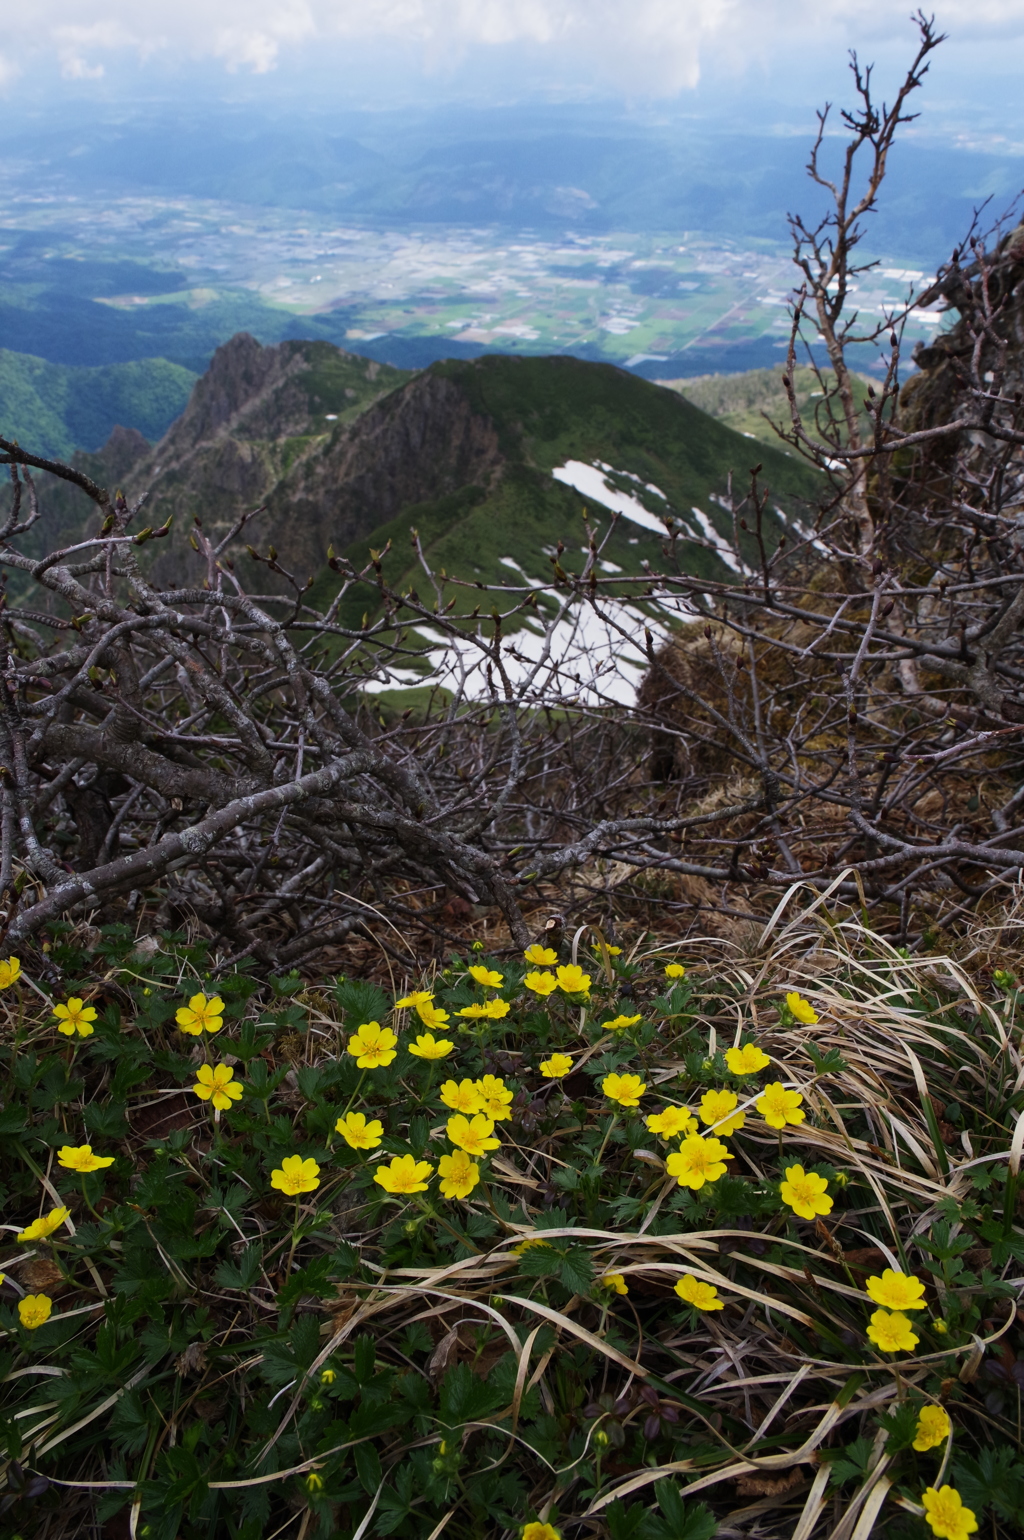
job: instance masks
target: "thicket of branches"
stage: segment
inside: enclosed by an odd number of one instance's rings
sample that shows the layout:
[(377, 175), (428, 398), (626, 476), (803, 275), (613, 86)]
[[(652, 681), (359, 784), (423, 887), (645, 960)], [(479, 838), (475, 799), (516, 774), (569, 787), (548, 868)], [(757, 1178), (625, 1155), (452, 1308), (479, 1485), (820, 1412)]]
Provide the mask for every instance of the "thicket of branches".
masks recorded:
[[(138, 528), (144, 514), (80, 473), (0, 440), (13, 491), (0, 539), (12, 595), (1, 614), (9, 652), (0, 699), (0, 877), (8, 941), (21, 946), (62, 913), (197, 918), (231, 958), (295, 965), (365, 929), (396, 955), (462, 930), (474, 905), (498, 911), (517, 946), (531, 939), (531, 910), (570, 909), (635, 873), (656, 871), (669, 898), (754, 911), (795, 880), (839, 885), (914, 946), (1018, 880), (1024, 860), (1020, 737), (1024, 731), (1021, 342), (1024, 235), (973, 232), (924, 296), (866, 320), (856, 309), (860, 241), (883, 186), (889, 153), (940, 38), (922, 15), (918, 52), (891, 108), (876, 105), (870, 71), (852, 61), (857, 106), (842, 117), (849, 136), (837, 178), (825, 175), (827, 108), (807, 168), (829, 209), (819, 222), (791, 221), (798, 272), (786, 379), (794, 409), (780, 435), (824, 472), (816, 523), (772, 549), (766, 532), (770, 493), (754, 473), (746, 499), (732, 501), (736, 581), (714, 582), (685, 572), (685, 530), (668, 519), (661, 568), (638, 580), (603, 574), (597, 533), (576, 572), (560, 550), (543, 604), (527, 582), (491, 588), (424, 570), (423, 592), (390, 590), (377, 559), (361, 573), (332, 556), (340, 589), (328, 610), (316, 611), (273, 549), (261, 556), (279, 592), (245, 593), (229, 558), (246, 520), (214, 547), (196, 522), (194, 587), (154, 588), (142, 548), (168, 531)], [(40, 515), (40, 470), (78, 486), (95, 505), (94, 534), (40, 559), (18, 545)], [(631, 645), (647, 620), (648, 673), (636, 712), (617, 707), (585, 642), (597, 620), (613, 651)], [(379, 706), (379, 684), (448, 648), (444, 690), (400, 716)], [(942, 298), (959, 313), (907, 382), (901, 337), (912, 305)], [(825, 347), (813, 420), (798, 408), (792, 382), (810, 327)], [(885, 372), (865, 398), (854, 372), (867, 348), (880, 349)], [(358, 590), (367, 596), (363, 625), (342, 623)]]

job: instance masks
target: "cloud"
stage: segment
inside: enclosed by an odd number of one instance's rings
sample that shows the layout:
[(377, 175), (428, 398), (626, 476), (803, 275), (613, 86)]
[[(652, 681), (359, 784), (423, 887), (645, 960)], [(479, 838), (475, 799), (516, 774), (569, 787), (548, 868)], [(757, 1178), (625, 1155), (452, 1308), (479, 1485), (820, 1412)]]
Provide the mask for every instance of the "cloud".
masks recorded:
[[(69, 78), (89, 78), (118, 63), (156, 58), (218, 61), (227, 70), (265, 74), (308, 51), (366, 43), (419, 49), (424, 62), (457, 61), (480, 51), (523, 50), (596, 81), (669, 96), (696, 84), (707, 61), (734, 68), (790, 57), (815, 45), (874, 46), (892, 40), (912, 41), (907, 16), (889, 0), (685, 0), (140, 0), (0, 0), (0, 18), (8, 73), (48, 56)], [(937, 21), (960, 42), (1024, 37), (1024, 0), (946, 0)]]

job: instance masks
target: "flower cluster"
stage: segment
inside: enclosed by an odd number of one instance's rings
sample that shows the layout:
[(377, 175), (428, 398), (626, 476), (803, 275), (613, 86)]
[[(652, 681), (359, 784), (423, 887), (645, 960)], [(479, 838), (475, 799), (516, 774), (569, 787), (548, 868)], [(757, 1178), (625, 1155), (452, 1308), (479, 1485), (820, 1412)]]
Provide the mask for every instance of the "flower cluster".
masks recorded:
[[(652, 970), (600, 942), (578, 963), (537, 942), (507, 966), (475, 958), (438, 970), (432, 987), (384, 996), (375, 983), (337, 981), (341, 1022), (332, 1038), (326, 994), (294, 980), (293, 998), (279, 979), (269, 1008), (239, 1008), (240, 987), (218, 974), (222, 992), (161, 997), (151, 1016), (153, 1070), (177, 1085), (127, 1089), (124, 1134), (99, 1106), (78, 1123), (59, 1105), (40, 1197), (5, 1228), (32, 1252), (15, 1260), (4, 1294), (4, 1327), (23, 1356), (79, 1331), (99, 1308), (83, 1269), (104, 1232), (118, 1233), (115, 1261), (89, 1273), (111, 1292), (137, 1263), (115, 1227), (150, 1226), (164, 1248), (164, 1192), (152, 1170), (171, 1170), (189, 1230), (180, 1255), (190, 1262), (197, 1239), (222, 1253), (198, 1269), (230, 1301), (251, 1295), (289, 1329), (293, 1315), (310, 1328), (299, 1416), (310, 1419), (308, 1449), (329, 1448), (336, 1408), (352, 1392), (347, 1335), (317, 1337), (308, 1302), (317, 1295), (335, 1322), (353, 1308), (436, 1287), (423, 1308), (427, 1334), (360, 1333), (360, 1396), (380, 1345), (393, 1340), (407, 1364), (421, 1352), (425, 1398), (453, 1366), (487, 1383), (495, 1313), (511, 1305), (516, 1332), (528, 1307), (615, 1351), (591, 1407), (577, 1397), (573, 1417), (591, 1420), (582, 1454), (590, 1495), (621, 1468), (600, 1463), (641, 1441), (642, 1458), (667, 1468), (686, 1453), (672, 1422), (685, 1422), (685, 1382), (614, 1383), (634, 1326), (654, 1322), (647, 1373), (656, 1376), (661, 1342), (692, 1363), (766, 1319), (776, 1339), (788, 1328), (804, 1358), (818, 1354), (816, 1306), (828, 1299), (827, 1351), (874, 1382), (898, 1385), (902, 1502), (913, 1507), (928, 1475), (941, 1484), (947, 1471), (980, 1510), (953, 1444), (958, 1368), (983, 1311), (957, 1311), (956, 1288), (910, 1272), (903, 1240), (876, 1225), (860, 1174), (823, 1163), (838, 1150), (828, 1069), (802, 1080), (799, 1067), (819, 1011), (795, 991), (773, 1002), (779, 1013), (700, 1011), (699, 971), (658, 955)], [(45, 1041), (59, 1067), (55, 1087), (107, 1066), (118, 1030), (114, 996), (83, 980), (46, 997), (32, 1043)], [(520, 1334), (518, 1363), (493, 1377), (525, 1421), (534, 1400), (547, 1413), (557, 1375)], [(920, 1494), (923, 1523), (937, 1540), (968, 1540), (979, 1524), (954, 1487), (940, 1484)], [(327, 1516), (343, 1488), (328, 1456), (310, 1455), (290, 1475), (290, 1502)], [(417, 1468), (420, 1480), (454, 1492), (473, 1456), (449, 1431)], [(499, 1522), (528, 1540), (557, 1540), (558, 1528), (525, 1512)], [(875, 1274), (858, 1266), (850, 1235), (881, 1239)], [(140, 1108), (174, 1106), (171, 1138), (135, 1113)], [(0, 960), (0, 990), (18, 983), (21, 963)], [(143, 1181), (132, 1167), (141, 1148), (158, 1153)], [(571, 1529), (557, 1498), (539, 1511)], [(5, 1003), (10, 1019), (22, 1012), (24, 987)], [(644, 1527), (650, 1517), (623, 1509), (623, 1524)], [(252, 1198), (245, 1225), (226, 1228)], [(868, 1428), (884, 1401), (866, 1401)], [(226, 1243), (213, 1233), (223, 1214)]]

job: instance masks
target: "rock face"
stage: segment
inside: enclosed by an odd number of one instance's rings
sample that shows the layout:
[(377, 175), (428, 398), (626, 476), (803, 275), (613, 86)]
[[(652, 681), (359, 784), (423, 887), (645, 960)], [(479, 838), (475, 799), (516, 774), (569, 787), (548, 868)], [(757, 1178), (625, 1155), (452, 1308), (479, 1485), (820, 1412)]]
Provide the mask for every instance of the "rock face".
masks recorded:
[[(156, 529), (172, 518), (172, 537), (142, 546), (141, 558), (160, 587), (201, 582), (208, 572), (189, 543), (197, 522), (215, 544), (247, 513), (260, 510), (231, 549), (239, 579), (250, 593), (291, 592), (287, 577), (246, 555), (246, 543), (265, 555), (270, 547), (300, 589), (315, 579), (312, 601), (329, 603), (337, 584), (326, 562), (329, 546), (362, 569), (385, 546), (384, 578), (398, 590), (423, 580), (408, 534), (415, 525), (432, 571), (454, 574), (472, 584), (527, 580), (541, 598), (551, 582), (551, 560), (580, 564), (583, 507), (589, 502), (589, 531), (602, 540), (601, 573), (639, 575), (647, 562), (661, 562), (666, 516), (678, 521), (678, 553), (687, 570), (730, 573), (704, 534), (709, 525), (731, 539), (733, 520), (724, 501), (731, 473), (742, 474), (750, 456), (748, 441), (677, 395), (618, 369), (569, 357), (531, 358), (502, 355), (439, 363), (416, 375), (343, 352), (327, 343), (291, 341), (267, 348), (243, 333), (219, 349), (178, 420), (154, 448), (123, 432), (77, 463), (96, 480), (147, 500), (139, 522)], [(781, 518), (817, 495), (816, 477), (777, 449), (759, 449)], [(47, 492), (54, 523), (73, 537), (93, 515), (80, 492), (53, 484)], [(572, 478), (610, 467), (614, 494), (632, 509), (614, 525), (600, 492), (581, 494)], [(352, 598), (356, 625), (376, 590)], [(29, 533), (47, 550), (42, 524)]]
[[(146, 494), (146, 523), (156, 526), (172, 516), (179, 529), (197, 518), (214, 541), (242, 514), (264, 503), (266, 510), (252, 526), (254, 544), (276, 546), (287, 566), (303, 581), (322, 567), (329, 544), (340, 550), (396, 515), (403, 506), (442, 496), (469, 483), (488, 482), (501, 462), (495, 429), (449, 380), (429, 374), (415, 376), (340, 352), (329, 344), (288, 342), (269, 348), (241, 333), (217, 350), (207, 373), (198, 381), (185, 412), (155, 448), (132, 465), (128, 490), (133, 498)], [(153, 550), (155, 578), (164, 583), (184, 580), (181, 540)]]
[(308, 417), (309, 402), (294, 377), (310, 367), (301, 349), (288, 343), (266, 348), (248, 333), (239, 333), (216, 350), (209, 369), (198, 381), (184, 413), (171, 428), (161, 444), (161, 459), (165, 465), (188, 454), (200, 445), (228, 436), (267, 438), (302, 431)]
[[(921, 372), (909, 380), (901, 395), (900, 424), (907, 431), (915, 431), (966, 418), (978, 426), (968, 431), (974, 442), (974, 457), (980, 462), (1002, 452), (981, 430), (990, 407), (971, 394), (967, 376), (973, 364), (976, 336), (982, 337), (976, 373), (982, 389), (997, 378), (1004, 398), (1010, 399), (1024, 387), (1024, 224), (1004, 236), (987, 262), (984, 276), (978, 262), (963, 268), (955, 261), (943, 270), (933, 288), (919, 300), (922, 305), (944, 300), (946, 308), (959, 314), (954, 324), (926, 347), (918, 343), (913, 357)], [(957, 447), (955, 439), (940, 439), (918, 462), (923, 473), (944, 469)], [(1010, 415), (1003, 407), (995, 407), (995, 422), (1008, 421)]]
[(502, 462), (495, 425), (486, 417), (473, 412), (464, 394), (449, 379), (425, 374), (369, 409), (352, 429), (337, 431), (321, 452), (300, 462), (275, 488), (263, 527), (278, 549), (287, 549), (290, 560), (313, 571), (323, 560), (328, 543), (341, 550), (397, 515), (402, 508), (448, 495), (469, 484), (487, 484), (499, 473)]
[(99, 454), (107, 473), (107, 479), (113, 481), (123, 481), (135, 466), (149, 454), (152, 445), (137, 429), (115, 425)]

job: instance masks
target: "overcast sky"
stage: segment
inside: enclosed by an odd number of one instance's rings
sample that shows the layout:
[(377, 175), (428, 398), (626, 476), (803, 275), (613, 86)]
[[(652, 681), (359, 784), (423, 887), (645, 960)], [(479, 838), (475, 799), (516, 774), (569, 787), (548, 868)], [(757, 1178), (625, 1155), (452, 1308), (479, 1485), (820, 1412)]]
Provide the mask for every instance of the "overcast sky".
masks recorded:
[[(382, 104), (417, 81), (425, 99), (458, 96), (475, 76), (511, 100), (542, 92), (684, 103), (709, 78), (739, 91), (747, 84), (789, 99), (821, 99), (823, 77), (839, 79), (846, 49), (854, 46), (892, 75), (913, 44), (910, 7), (883, 0), (0, 0), (0, 80), (10, 98), (24, 89), (95, 84), (96, 92), (179, 79), (184, 90), (194, 71), (223, 80), (226, 92), (245, 80), (271, 98), (305, 73), (319, 80), (332, 69)], [(993, 83), (1024, 66), (1024, 0), (946, 0), (936, 7), (938, 23), (951, 37), (934, 69), (933, 93), (992, 114)]]

